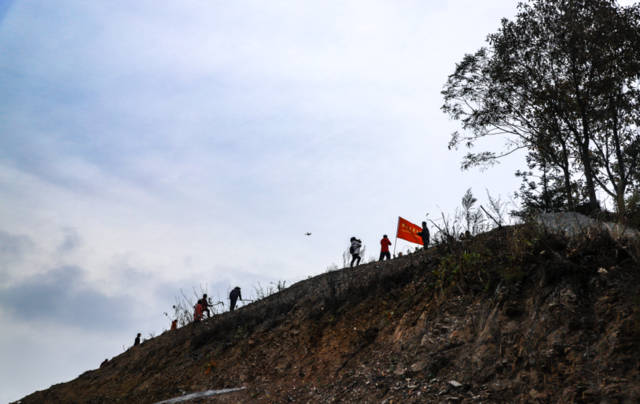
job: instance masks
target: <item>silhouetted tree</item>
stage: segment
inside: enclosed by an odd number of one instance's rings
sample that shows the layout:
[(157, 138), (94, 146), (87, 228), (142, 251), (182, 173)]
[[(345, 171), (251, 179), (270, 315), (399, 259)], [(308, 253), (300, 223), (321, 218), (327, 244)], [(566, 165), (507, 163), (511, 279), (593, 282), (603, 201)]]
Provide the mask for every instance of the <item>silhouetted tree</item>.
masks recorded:
[(521, 149), (534, 151), (528, 155), (536, 168), (546, 170), (540, 178), (544, 181), (552, 172), (554, 180), (554, 190), (562, 190), (566, 204), (571, 209), (575, 204), (576, 175), (584, 179), (579, 192), (585, 196), (591, 209), (599, 208), (596, 185), (614, 198), (619, 213), (623, 214), (625, 196), (633, 186), (640, 149), (638, 137), (640, 86), (640, 6), (622, 8), (613, 0), (532, 0), (519, 4), (519, 11), (514, 21), (504, 19), (498, 32), (488, 37), (489, 46), (463, 58), (449, 78), (442, 92), (444, 99), (443, 111), (461, 122), (464, 133), (454, 132), (450, 142), (450, 148), (463, 144), (472, 148), (479, 139), (492, 136), (506, 136), (507, 148), (501, 152), (487, 151), (467, 154), (462, 163), (463, 168), (496, 163), (499, 158)]
[(525, 218), (535, 213), (568, 210), (573, 210), (576, 203), (581, 203), (580, 199), (575, 197), (578, 193), (580, 186), (579, 182), (568, 180), (568, 185), (561, 169), (551, 164), (549, 164), (532, 150), (527, 156), (526, 159), (529, 170), (520, 170), (516, 171), (516, 176), (520, 177), (522, 181), (520, 188), (514, 195), (522, 202), (521, 210), (513, 213), (517, 216)]
[(461, 200), (462, 212), (461, 211), (462, 220), (465, 225), (465, 230), (474, 235), (478, 234), (483, 229), (482, 225), (484, 221), (483, 215), (479, 208), (476, 207), (477, 198), (474, 197), (471, 188), (468, 188)]

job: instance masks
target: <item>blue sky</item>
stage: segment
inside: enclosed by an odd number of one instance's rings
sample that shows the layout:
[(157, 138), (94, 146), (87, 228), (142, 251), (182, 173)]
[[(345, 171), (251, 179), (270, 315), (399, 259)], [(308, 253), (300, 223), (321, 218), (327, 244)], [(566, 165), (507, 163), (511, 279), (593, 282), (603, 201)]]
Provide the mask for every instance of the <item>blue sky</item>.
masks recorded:
[(488, 171), (459, 171), (460, 153), (447, 151), (448, 136), (458, 126), (441, 113), (441, 87), (463, 55), (480, 47), (502, 18), (514, 15), (516, 2), (504, 0), (299, 2), (285, 1), (30, 1), (0, 2), (0, 276), (0, 401), (14, 400), (35, 390), (76, 377), (131, 344), (136, 333), (158, 333), (169, 326), (164, 315), (180, 291), (204, 285), (213, 296), (224, 297), (235, 284), (250, 298), (256, 285), (285, 280), (290, 283), (324, 272), (332, 264), (342, 265), (342, 254), (354, 234), (368, 246), (366, 260), (376, 255), (381, 234), (394, 235), (398, 215), (416, 222), (454, 210), (468, 187), (484, 200), (485, 188), (507, 200), (519, 184), (512, 172), (523, 163), (517, 156)]

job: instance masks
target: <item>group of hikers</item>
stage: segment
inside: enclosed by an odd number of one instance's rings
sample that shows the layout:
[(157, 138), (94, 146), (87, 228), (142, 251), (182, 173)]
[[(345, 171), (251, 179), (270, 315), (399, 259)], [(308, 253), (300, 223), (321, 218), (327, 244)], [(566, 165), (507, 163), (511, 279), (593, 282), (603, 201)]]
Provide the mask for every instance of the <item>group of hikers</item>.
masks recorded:
[[(363, 242), (355, 237), (351, 237), (349, 251), (352, 258), (350, 263), (350, 267), (359, 265), (361, 258), (360, 254)], [(380, 251), (379, 261), (384, 261), (384, 259), (390, 260), (391, 256), (389, 248), (392, 244), (387, 235), (385, 233), (380, 241), (381, 248)], [(430, 234), (426, 222), (422, 221), (422, 230), (416, 234), (421, 237), (425, 249), (428, 247), (430, 239)]]
[[(213, 305), (205, 292), (197, 302), (194, 307), (193, 322), (198, 323), (204, 318), (204, 314), (207, 313), (207, 318), (211, 318), (211, 313), (210, 309)], [(349, 251), (352, 257), (350, 267), (356, 266), (360, 264), (361, 259), (360, 255), (363, 242), (355, 237), (351, 237)], [(385, 233), (380, 241), (381, 246), (379, 260), (382, 261), (391, 259), (390, 248), (392, 244), (387, 235)], [(229, 295), (230, 305), (230, 311), (234, 311), (238, 300), (242, 300), (241, 292), (241, 288), (237, 286), (231, 290)], [(422, 221), (422, 230), (416, 234), (421, 237), (425, 249), (429, 245), (430, 235), (426, 222)], [(178, 319), (173, 319), (171, 325), (171, 330), (177, 329)], [(141, 334), (138, 333), (134, 342), (134, 346), (139, 345)]]
[[(215, 306), (211, 302), (206, 293), (204, 293), (194, 306), (193, 321), (194, 323), (198, 323), (203, 320), (205, 312), (207, 314), (207, 318), (211, 317), (210, 307)], [(237, 286), (232, 289), (229, 295), (230, 305), (230, 311), (234, 311), (239, 300), (242, 301), (241, 288)], [(172, 331), (178, 328), (178, 319), (172, 319), (170, 330)], [(134, 341), (134, 347), (140, 344), (141, 333), (138, 333)]]
[[(194, 307), (194, 312), (193, 319), (195, 323), (199, 322), (203, 319), (205, 311), (207, 315), (207, 319), (211, 317), (211, 311), (208, 309), (213, 306), (209, 299), (206, 293), (199, 299)], [(236, 287), (232, 289), (229, 295), (230, 305), (230, 311), (234, 311), (238, 300), (242, 300), (241, 291), (240, 287), (236, 286)]]

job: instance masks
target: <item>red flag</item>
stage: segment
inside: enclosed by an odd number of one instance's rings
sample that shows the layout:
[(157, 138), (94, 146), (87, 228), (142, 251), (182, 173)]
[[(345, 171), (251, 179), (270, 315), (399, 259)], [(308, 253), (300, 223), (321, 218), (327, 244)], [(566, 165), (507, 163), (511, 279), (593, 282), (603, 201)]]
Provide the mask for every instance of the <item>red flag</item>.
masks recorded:
[(422, 231), (421, 227), (410, 222), (400, 217), (398, 219), (397, 238), (403, 239), (413, 243), (423, 245), (422, 237), (417, 234)]

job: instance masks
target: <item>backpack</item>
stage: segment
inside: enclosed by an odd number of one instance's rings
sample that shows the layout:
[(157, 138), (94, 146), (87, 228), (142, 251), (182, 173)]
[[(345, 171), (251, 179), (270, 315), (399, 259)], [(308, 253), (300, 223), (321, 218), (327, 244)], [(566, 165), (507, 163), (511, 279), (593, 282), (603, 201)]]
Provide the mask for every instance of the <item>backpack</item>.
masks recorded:
[(352, 245), (351, 247), (350, 245), (349, 252), (352, 254), (356, 253), (355, 252), (355, 246)]

